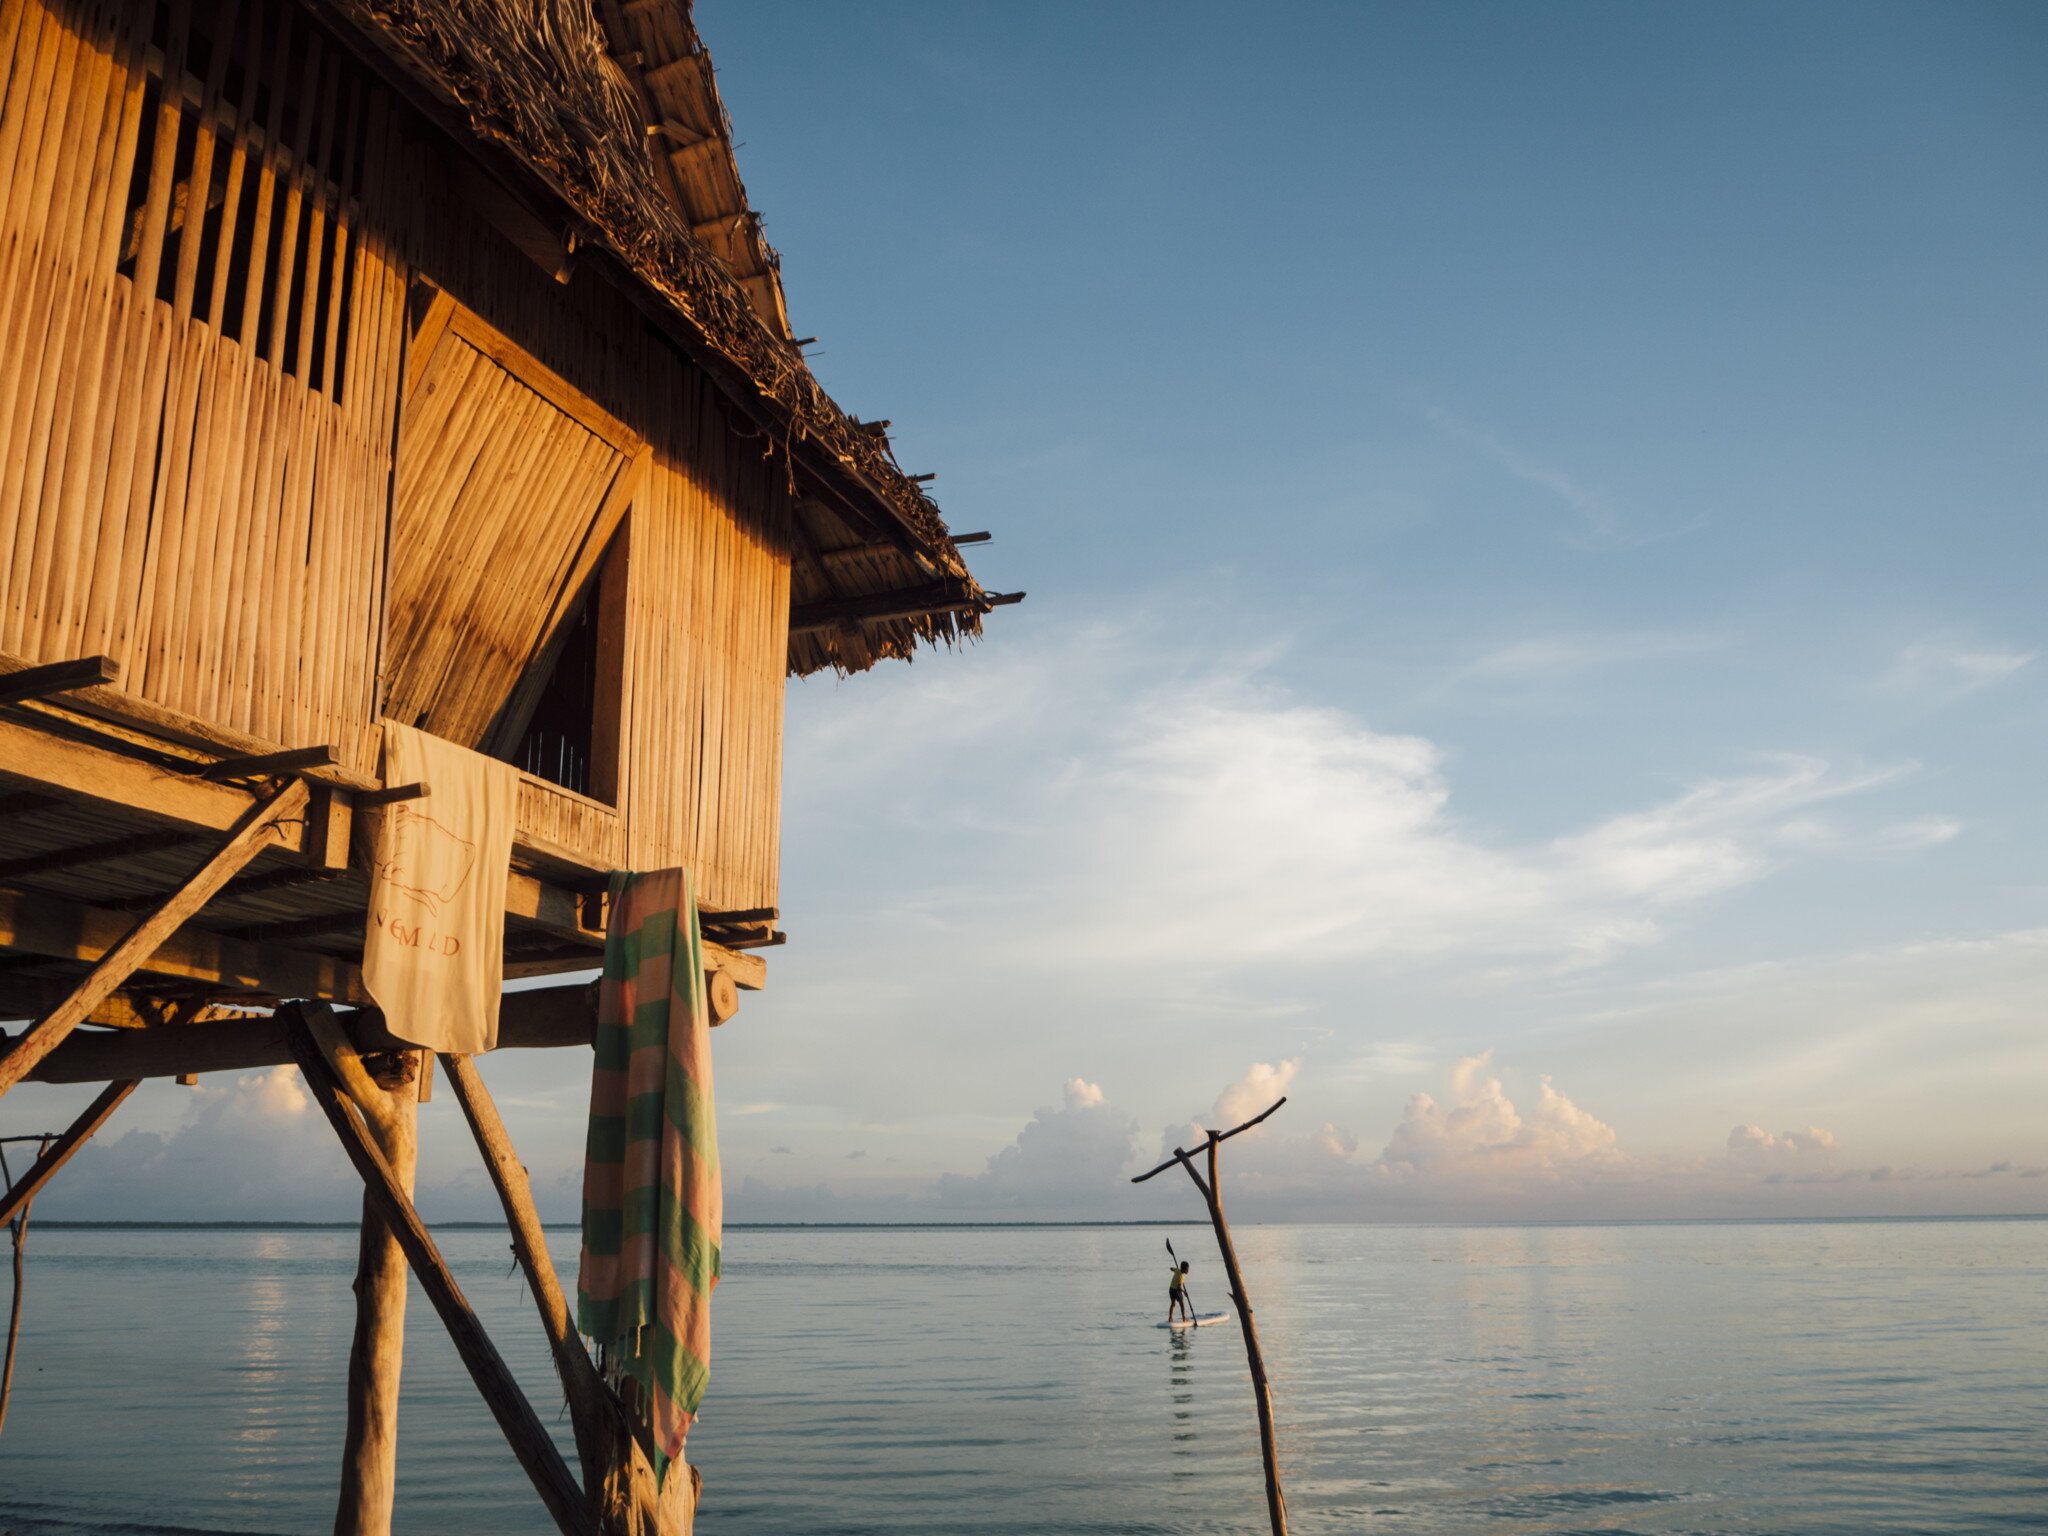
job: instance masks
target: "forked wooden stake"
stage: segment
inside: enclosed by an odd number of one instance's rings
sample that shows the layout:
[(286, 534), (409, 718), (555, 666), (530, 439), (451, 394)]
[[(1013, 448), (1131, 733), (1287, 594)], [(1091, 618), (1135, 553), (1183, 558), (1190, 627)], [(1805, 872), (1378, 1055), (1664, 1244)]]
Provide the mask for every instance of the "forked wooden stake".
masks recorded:
[(1270, 1387), (1258, 1339), (1251, 1307), (1221, 1204), (1218, 1153), (1220, 1143), (1261, 1123), (1287, 1102), (1284, 1096), (1264, 1112), (1226, 1132), (1208, 1131), (1206, 1147), (1208, 1174), (1206, 1181), (1193, 1165), (1191, 1152), (1177, 1147), (1172, 1158), (1131, 1181), (1139, 1184), (1178, 1164), (1184, 1168), (1204, 1198), (1219, 1245), (1245, 1341), (1258, 1412), (1267, 1503), (1273, 1536), (1287, 1536), (1286, 1508), (1278, 1470)]

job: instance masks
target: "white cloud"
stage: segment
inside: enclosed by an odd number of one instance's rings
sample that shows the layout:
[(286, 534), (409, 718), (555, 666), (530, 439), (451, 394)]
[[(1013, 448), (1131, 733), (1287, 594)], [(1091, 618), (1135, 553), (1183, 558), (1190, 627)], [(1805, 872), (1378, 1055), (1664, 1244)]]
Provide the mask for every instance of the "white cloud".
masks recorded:
[(937, 1183), (936, 1198), (942, 1206), (1020, 1217), (1051, 1216), (1103, 1211), (1120, 1192), (1136, 1148), (1136, 1122), (1110, 1105), (1101, 1086), (1077, 1077), (1067, 1080), (1060, 1107), (1039, 1109), (1011, 1144), (990, 1157), (983, 1172), (973, 1175), (944, 1174)]
[(1059, 867), (1074, 887), (1020, 928), (1036, 935), (1049, 928), (1074, 949), (1216, 969), (1218, 961), (1365, 959), (1407, 965), (1463, 957), (1494, 964), (1583, 965), (1657, 940), (1661, 914), (1761, 877), (1773, 864), (1775, 829), (1810, 808), (1894, 783), (1903, 769), (1841, 770), (1815, 758), (1771, 758), (1754, 772), (1706, 780), (1649, 809), (1622, 813), (1545, 842), (1508, 843), (1455, 815), (1444, 750), (1424, 738), (1378, 732), (1340, 711), (1298, 705), (1258, 679), (1205, 678), (1172, 685), (1146, 698), (1092, 756), (1070, 760), (1051, 825), (1075, 830)]
[(1950, 634), (1926, 637), (1902, 648), (1885, 680), (1887, 686), (1901, 692), (1955, 696), (1971, 693), (2008, 679), (2033, 662), (2039, 653), (1976, 643)]
[(1492, 1051), (1460, 1060), (1452, 1072), (1449, 1102), (1440, 1103), (1427, 1093), (1415, 1094), (1380, 1157), (1380, 1167), (1395, 1176), (1436, 1179), (1552, 1178), (1562, 1173), (1618, 1166), (1620, 1159), (1615, 1130), (1557, 1090), (1548, 1076), (1541, 1078), (1537, 1103), (1525, 1113), (1518, 1109), (1491, 1071)]
[[(1354, 1180), (1357, 1136), (1333, 1123), (1308, 1120), (1308, 1130), (1294, 1129), (1302, 1120), (1304, 1106), (1291, 1102), (1277, 1116), (1231, 1139), (1220, 1153), (1228, 1197), (1245, 1196), (1264, 1206), (1279, 1202), (1301, 1206), (1349, 1189)], [(1177, 1147), (1192, 1151), (1205, 1146), (1208, 1130), (1227, 1131), (1242, 1124), (1291, 1094), (1301, 1063), (1297, 1057), (1276, 1063), (1254, 1063), (1219, 1093), (1212, 1107), (1161, 1133), (1159, 1158), (1170, 1157)], [(1171, 1173), (1176, 1184), (1185, 1176)]]
[(326, 1120), (313, 1105), (294, 1066), (280, 1066), (222, 1083), (206, 1081), (187, 1091), (192, 1099), (182, 1122), (168, 1134), (138, 1130), (90, 1141), (38, 1201), (38, 1212), (47, 1216), (123, 1220), (176, 1219), (243, 1219), (328, 1220), (350, 1218), (360, 1210), (361, 1188)]
[(1298, 1071), (1298, 1057), (1275, 1064), (1256, 1063), (1219, 1096), (1209, 1121), (1210, 1128), (1224, 1130), (1248, 1120), (1268, 1107), (1286, 1094)]
[(1838, 1143), (1833, 1133), (1815, 1126), (1773, 1134), (1752, 1123), (1732, 1127), (1727, 1140), (1727, 1154), (1731, 1163), (1775, 1182), (1788, 1178), (1817, 1178), (1833, 1174)]

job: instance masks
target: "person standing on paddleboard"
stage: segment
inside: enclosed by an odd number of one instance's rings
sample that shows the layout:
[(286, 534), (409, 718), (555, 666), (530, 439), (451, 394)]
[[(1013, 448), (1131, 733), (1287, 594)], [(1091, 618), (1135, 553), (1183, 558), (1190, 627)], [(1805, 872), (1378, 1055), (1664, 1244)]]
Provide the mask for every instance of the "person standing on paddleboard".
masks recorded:
[(1168, 1325), (1173, 1322), (1177, 1307), (1191, 1323), (1194, 1317), (1187, 1293), (1187, 1277), (1190, 1267), (1187, 1261), (1180, 1261), (1177, 1268), (1170, 1271)]

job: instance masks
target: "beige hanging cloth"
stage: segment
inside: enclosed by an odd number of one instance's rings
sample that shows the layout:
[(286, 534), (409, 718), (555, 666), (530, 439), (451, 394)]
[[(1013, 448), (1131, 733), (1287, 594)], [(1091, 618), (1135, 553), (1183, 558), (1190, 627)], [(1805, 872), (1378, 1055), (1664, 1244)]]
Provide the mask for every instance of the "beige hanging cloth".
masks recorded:
[(426, 782), (428, 796), (388, 806), (371, 836), (372, 874), (363, 979), (393, 1035), (436, 1051), (475, 1055), (495, 1047), (502, 976), (505, 892), (516, 817), (518, 775), (513, 766), (389, 720), (383, 724), (384, 777), (390, 786)]

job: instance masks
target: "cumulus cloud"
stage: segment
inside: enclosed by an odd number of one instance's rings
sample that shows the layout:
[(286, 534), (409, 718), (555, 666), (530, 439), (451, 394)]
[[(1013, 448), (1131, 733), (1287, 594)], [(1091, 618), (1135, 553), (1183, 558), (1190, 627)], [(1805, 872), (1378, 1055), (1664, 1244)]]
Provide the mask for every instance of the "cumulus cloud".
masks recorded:
[(944, 1174), (937, 1183), (936, 1198), (944, 1206), (1020, 1216), (1101, 1210), (1118, 1189), (1135, 1154), (1137, 1131), (1136, 1121), (1112, 1107), (1100, 1085), (1076, 1076), (1065, 1083), (1061, 1106), (1038, 1109), (1013, 1142), (990, 1157), (984, 1170), (974, 1175)]
[[(1295, 1129), (1301, 1122), (1298, 1104), (1292, 1104), (1278, 1116), (1232, 1139), (1222, 1156), (1230, 1198), (1247, 1197), (1257, 1210), (1303, 1210), (1318, 1201), (1347, 1194), (1355, 1183), (1355, 1156), (1359, 1144), (1356, 1134), (1331, 1122), (1307, 1121), (1307, 1130)], [(1276, 1063), (1254, 1063), (1221, 1091), (1211, 1107), (1162, 1132), (1158, 1157), (1169, 1158), (1177, 1147), (1192, 1151), (1205, 1144), (1208, 1130), (1227, 1131), (1249, 1120), (1292, 1092), (1302, 1063), (1297, 1057)]]
[(1838, 1141), (1832, 1132), (1814, 1126), (1773, 1134), (1752, 1123), (1733, 1126), (1727, 1140), (1727, 1154), (1730, 1162), (1774, 1182), (1792, 1178), (1817, 1178), (1834, 1174)]
[(138, 1130), (90, 1141), (38, 1201), (38, 1212), (51, 1217), (122, 1220), (182, 1219), (191, 1220), (330, 1220), (351, 1218), (360, 1211), (361, 1187), (326, 1121), (311, 1102), (296, 1068), (286, 1065), (187, 1090), (193, 1099), (181, 1123), (168, 1133)]
[(1524, 1112), (1510, 1099), (1492, 1068), (1492, 1051), (1460, 1060), (1451, 1073), (1449, 1101), (1441, 1103), (1424, 1091), (1411, 1098), (1378, 1163), (1388, 1173), (1408, 1178), (1447, 1179), (1555, 1178), (1561, 1175), (1620, 1166), (1616, 1130), (1557, 1090), (1548, 1076), (1541, 1078), (1537, 1101)]

